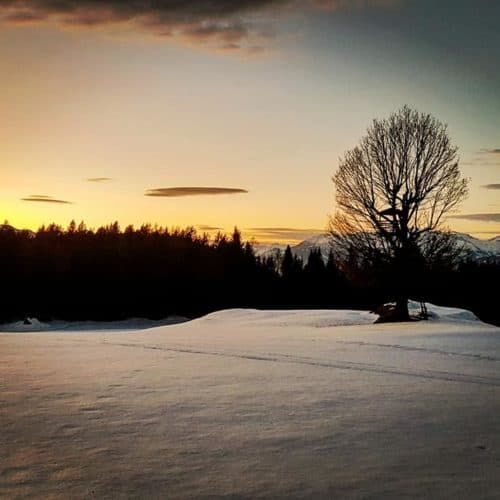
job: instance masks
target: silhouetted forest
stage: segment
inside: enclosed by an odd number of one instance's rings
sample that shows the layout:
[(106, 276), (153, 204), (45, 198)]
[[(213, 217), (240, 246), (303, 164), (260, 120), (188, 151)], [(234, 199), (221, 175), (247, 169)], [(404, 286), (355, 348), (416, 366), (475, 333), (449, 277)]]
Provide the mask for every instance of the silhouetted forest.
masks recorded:
[[(257, 257), (251, 243), (244, 243), (238, 230), (230, 237), (219, 234), (211, 241), (207, 235), (199, 235), (193, 228), (175, 229), (147, 225), (137, 228), (129, 226), (122, 231), (117, 223), (90, 231), (83, 222), (78, 225), (73, 222), (66, 228), (52, 224), (41, 228), (35, 233), (2, 226), (0, 233), (0, 266), (3, 296), (0, 321), (10, 321), (28, 316), (46, 320), (56, 318), (70, 320), (113, 320), (131, 317), (163, 318), (170, 315), (194, 317), (216, 310), (238, 307), (265, 308), (372, 308), (392, 299), (387, 277), (382, 268), (367, 264), (354, 257), (339, 261), (333, 252), (324, 257), (319, 250), (312, 250), (306, 262), (294, 256), (289, 247), (281, 256)], [(476, 262), (469, 260), (452, 269), (444, 264), (427, 269), (408, 285), (411, 296), (438, 304), (470, 309), (485, 321), (500, 324), (500, 314), (496, 302), (498, 284), (500, 280), (500, 266), (498, 262)]]

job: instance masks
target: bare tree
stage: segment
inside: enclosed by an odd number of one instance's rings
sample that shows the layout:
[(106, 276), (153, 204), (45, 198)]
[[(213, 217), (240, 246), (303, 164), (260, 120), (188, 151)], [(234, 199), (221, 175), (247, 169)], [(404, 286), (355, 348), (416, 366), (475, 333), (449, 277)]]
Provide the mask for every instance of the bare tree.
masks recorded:
[(394, 284), (398, 315), (401, 320), (408, 319), (408, 289), (405, 285), (412, 263), (445, 255), (452, 256), (454, 252), (454, 241), (450, 233), (440, 232), (445, 216), (456, 209), (468, 193), (468, 180), (463, 178), (459, 170), (457, 148), (451, 144), (447, 131), (447, 127), (429, 114), (420, 113), (406, 106), (385, 119), (374, 121), (357, 147), (345, 153), (333, 178), (336, 195), (336, 212), (329, 223), (334, 245), (345, 252), (353, 252), (370, 262), (381, 262), (388, 264), (398, 278)]

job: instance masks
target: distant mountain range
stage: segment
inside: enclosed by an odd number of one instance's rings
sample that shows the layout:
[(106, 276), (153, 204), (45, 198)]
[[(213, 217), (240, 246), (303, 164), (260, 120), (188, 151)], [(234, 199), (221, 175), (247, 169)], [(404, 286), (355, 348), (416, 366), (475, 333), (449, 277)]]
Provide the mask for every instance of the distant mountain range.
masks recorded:
[[(479, 261), (493, 258), (497, 259), (500, 258), (500, 235), (490, 239), (486, 240), (479, 239), (464, 233), (455, 233), (459, 243), (474, 259)], [(306, 261), (311, 250), (317, 248), (321, 249), (324, 258), (327, 259), (331, 246), (329, 233), (316, 235), (297, 244), (291, 247), (292, 253), (297, 256)], [(258, 256), (274, 256), (286, 249), (287, 244), (277, 244), (273, 245), (256, 245), (255, 249)]]

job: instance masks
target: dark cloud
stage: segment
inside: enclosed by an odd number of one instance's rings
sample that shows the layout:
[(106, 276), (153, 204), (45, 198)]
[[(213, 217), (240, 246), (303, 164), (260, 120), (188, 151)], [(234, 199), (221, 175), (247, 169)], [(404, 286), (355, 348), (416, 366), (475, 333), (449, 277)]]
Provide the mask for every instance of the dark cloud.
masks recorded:
[(500, 213), (481, 213), (479, 214), (464, 214), (452, 216), (451, 218), (458, 219), (473, 221), (496, 222), (500, 222)]
[(492, 190), (499, 190), (500, 188), (500, 184), (488, 184), (481, 187)]
[(111, 181), (112, 179), (108, 177), (94, 177), (96, 178), (91, 178), (85, 179), (89, 182), (102, 182)]
[(262, 11), (272, 11), (274, 15), (281, 9), (330, 9), (371, 6), (385, 6), (394, 4), (397, 0), (158, 0), (151, 1), (132, 0), (0, 0), (0, 20), (9, 23), (26, 23), (55, 21), (62, 25), (88, 27), (119, 23), (131, 25), (159, 36), (180, 38), (186, 41), (230, 50), (243, 50), (254, 54), (259, 50), (274, 36), (270, 27), (273, 17), (263, 18)]
[(242, 50), (255, 45), (256, 40), (268, 39), (272, 37), (269, 26), (264, 26), (262, 19), (255, 21), (252, 15), (266, 9), (294, 3), (294, 0), (159, 0), (152, 1), (126, 0), (3, 0), (0, 4), (0, 19), (9, 23), (18, 23), (52, 21), (68, 26), (92, 27), (120, 23), (126, 23), (159, 36), (181, 38), (193, 43), (237, 46)]
[(169, 188), (157, 188), (148, 190), (145, 194), (146, 196), (157, 197), (182, 197), (189, 196), (212, 195), (220, 195), (235, 194), (248, 193), (248, 191), (244, 189), (236, 188), (212, 187), (173, 187)]
[(404, 0), (312, 0), (312, 4), (318, 8), (329, 9), (340, 9), (352, 7), (360, 8), (367, 7), (391, 7), (399, 4)]
[(29, 196), (21, 199), (22, 201), (31, 202), (53, 203), (54, 204), (72, 204), (72, 202), (64, 200), (52, 198), (52, 197), (45, 195), (31, 195)]

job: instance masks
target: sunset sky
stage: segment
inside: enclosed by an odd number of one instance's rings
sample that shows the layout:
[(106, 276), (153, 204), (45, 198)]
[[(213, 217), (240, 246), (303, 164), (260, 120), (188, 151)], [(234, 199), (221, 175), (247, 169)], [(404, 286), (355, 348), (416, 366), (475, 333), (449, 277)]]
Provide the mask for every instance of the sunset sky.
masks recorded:
[(34, 228), (53, 221), (65, 225), (72, 219), (94, 226), (118, 220), (122, 225), (148, 222), (171, 226), (195, 225), (201, 230), (231, 230), (235, 225), (259, 241), (297, 241), (325, 228), (334, 205), (332, 177), (342, 153), (355, 146), (375, 117), (381, 118), (407, 104), (447, 122), (453, 142), (460, 148), (462, 174), (471, 178), (471, 194), (458, 215), (448, 221), (451, 228), (487, 239), (500, 233), (500, 2), (485, 0), (195, 0), (191, 1), (43, 0), (1, 0), (0, 5), (0, 217), (16, 227)]

